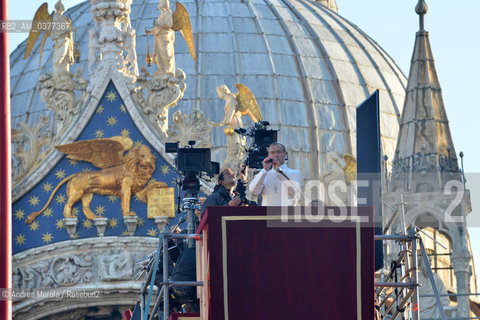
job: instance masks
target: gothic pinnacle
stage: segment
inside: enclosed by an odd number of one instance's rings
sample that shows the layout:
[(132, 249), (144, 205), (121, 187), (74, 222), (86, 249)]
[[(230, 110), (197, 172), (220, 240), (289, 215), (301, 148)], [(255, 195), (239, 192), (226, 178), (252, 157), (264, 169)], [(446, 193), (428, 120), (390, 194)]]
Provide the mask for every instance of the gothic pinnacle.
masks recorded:
[(420, 31), (424, 31), (424, 16), (428, 11), (428, 7), (424, 0), (419, 0), (415, 8), (415, 12), (420, 16)]

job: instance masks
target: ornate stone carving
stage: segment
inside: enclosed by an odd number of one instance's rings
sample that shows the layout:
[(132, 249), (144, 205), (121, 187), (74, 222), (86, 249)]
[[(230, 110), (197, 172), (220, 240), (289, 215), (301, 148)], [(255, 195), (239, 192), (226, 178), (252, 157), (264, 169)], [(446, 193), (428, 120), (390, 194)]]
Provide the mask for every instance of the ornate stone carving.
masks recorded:
[[(442, 187), (448, 180), (458, 180), (462, 181), (462, 175), (459, 169), (457, 159), (451, 156), (441, 155), (434, 153), (425, 153), (425, 146), (422, 146), (422, 151), (408, 157), (403, 158), (399, 156), (399, 151), (397, 150), (395, 157), (392, 163), (392, 175), (390, 183), (392, 191), (399, 190), (400, 186), (406, 191), (410, 190), (423, 191), (429, 190), (432, 191)], [(442, 181), (439, 185), (439, 175)]]
[(91, 282), (92, 278), (92, 265), (93, 259), (91, 255), (85, 253), (80, 255), (69, 255), (55, 258), (51, 263), (50, 269), (52, 277), (55, 283), (59, 286), (69, 286), (74, 285), (80, 283), (87, 283)]
[[(55, 73), (48, 73), (41, 75), (39, 79), (40, 87), (40, 93), (42, 101), (45, 102), (48, 108), (54, 111), (55, 115), (55, 136), (57, 140), (64, 136), (64, 135), (78, 117), (79, 112), (86, 100), (87, 93), (86, 92), (87, 81), (83, 77), (83, 72), (79, 69), (75, 75), (69, 72)], [(74, 90), (81, 91), (77, 99)]]
[[(158, 238), (142, 237), (104, 237), (100, 243), (97, 238), (80, 239), (55, 243), (24, 251), (13, 256), (13, 289), (18, 292), (24, 291), (34, 293), (34, 298), (16, 298), (13, 302), (13, 318), (18, 319), (31, 319), (33, 314), (42, 314), (44, 318), (57, 318), (61, 319), (65, 310), (79, 310), (87, 306), (95, 310), (106, 307), (126, 309), (133, 306), (137, 298), (141, 283), (135, 279), (140, 275), (144, 265), (134, 262), (145, 257), (158, 247)], [(73, 293), (88, 293), (89, 297), (77, 297), (67, 296), (68, 292)], [(38, 297), (36, 291), (51, 293), (45, 297)], [(92, 317), (102, 315), (98, 313), (89, 313)], [(73, 311), (71, 319), (84, 319), (81, 317), (73, 317)], [(89, 310), (83, 310), (85, 315)], [(58, 313), (63, 314), (57, 317)]]
[(136, 31), (131, 26), (129, 15), (130, 15), (132, 0), (116, 0), (112, 1), (102, 0), (90, 0), (92, 15), (99, 30), (91, 30), (89, 34), (89, 63), (90, 83), (88, 89), (89, 93), (109, 73), (114, 72), (118, 72), (124, 76), (126, 83), (130, 85), (130, 90), (135, 87), (134, 83), (138, 74), (137, 58), (135, 44)]
[(18, 124), (16, 129), (12, 129), (12, 141), (14, 152), (14, 156), (17, 163), (16, 168), (16, 172), (14, 172), (14, 183), (16, 184), (20, 182), (34, 171), (45, 159), (47, 155), (52, 149), (50, 144), (52, 137), (52, 132), (46, 128), (50, 127), (49, 119), (42, 116), (37, 124), (33, 127), (30, 126), (23, 122)]
[(211, 148), (213, 144), (211, 133), (214, 124), (206, 118), (200, 110), (194, 110), (187, 116), (186, 114), (182, 115), (180, 111), (175, 112), (173, 119), (173, 124), (168, 131), (169, 141), (179, 141), (180, 147), (188, 146), (188, 141), (195, 140), (196, 142), (195, 146), (201, 148)]
[(92, 263), (93, 259), (91, 255), (85, 253), (77, 255), (67, 255), (37, 262), (31, 265), (21, 266), (14, 269), (13, 276), (13, 288), (21, 290), (38, 289), (47, 289), (75, 285), (81, 283), (89, 283), (92, 279)]
[(129, 253), (124, 251), (120, 252), (120, 250), (115, 250), (115, 252), (109, 252), (105, 251), (101, 256), (99, 261), (100, 263), (100, 279), (106, 281), (125, 280), (129, 280), (133, 278), (133, 271), (131, 257)]
[[(179, 67), (175, 74), (163, 74), (154, 76), (151, 80), (148, 80), (149, 75), (147, 70), (142, 67), (142, 73), (136, 82), (142, 86), (134, 93), (132, 95), (134, 99), (139, 106), (145, 116), (145, 119), (156, 127), (157, 125), (162, 138), (166, 139), (168, 135), (168, 117), (169, 109), (177, 105), (178, 101), (182, 98), (186, 89), (185, 74)], [(146, 88), (148, 93), (146, 98), (144, 90)]]

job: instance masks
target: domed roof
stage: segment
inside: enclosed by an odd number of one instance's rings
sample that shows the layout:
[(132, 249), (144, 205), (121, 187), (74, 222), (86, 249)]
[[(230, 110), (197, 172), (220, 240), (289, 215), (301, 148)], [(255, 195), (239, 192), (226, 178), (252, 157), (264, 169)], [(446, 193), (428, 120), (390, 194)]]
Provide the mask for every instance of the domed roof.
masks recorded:
[[(398, 121), (405, 94), (406, 78), (391, 58), (370, 38), (357, 27), (320, 3), (307, 0), (300, 1), (250, 0), (205, 1), (181, 0), (190, 13), (197, 52), (197, 62), (192, 61), (186, 44), (178, 33), (175, 44), (176, 66), (184, 70), (187, 76), (187, 91), (177, 107), (184, 113), (198, 107), (213, 121), (222, 121), (224, 101), (219, 99), (215, 87), (224, 83), (233, 91), (237, 81), (249, 87), (257, 99), (263, 115), (279, 133), (279, 140), (288, 146), (290, 166), (303, 168), (305, 177), (317, 177), (326, 171), (325, 153), (332, 152), (355, 154), (355, 107), (378, 88), (380, 93), (382, 149), (389, 157), (393, 157), (398, 131)], [(52, 46), (49, 38), (45, 46), (42, 68), (38, 63), (40, 44), (36, 44), (31, 57), (23, 61), (26, 40), (11, 55), (12, 127), (23, 121), (33, 126), (44, 115), (54, 116), (40, 98), (38, 80), (41, 74), (52, 69)], [(131, 22), (136, 31), (136, 46), (139, 68), (145, 65), (146, 46), (153, 46), (153, 37), (145, 35), (144, 30), (151, 27), (158, 14), (157, 0), (133, 0), (131, 11)], [(88, 30), (95, 27), (89, 4), (87, 0), (64, 13), (70, 16), (78, 29), (74, 35), (81, 54), (80, 63), (72, 66), (71, 71), (82, 68), (86, 76), (88, 68)], [(226, 157), (227, 140), (221, 129), (214, 129), (214, 155), (217, 161)], [(157, 67), (153, 65), (147, 68), (152, 75)]]

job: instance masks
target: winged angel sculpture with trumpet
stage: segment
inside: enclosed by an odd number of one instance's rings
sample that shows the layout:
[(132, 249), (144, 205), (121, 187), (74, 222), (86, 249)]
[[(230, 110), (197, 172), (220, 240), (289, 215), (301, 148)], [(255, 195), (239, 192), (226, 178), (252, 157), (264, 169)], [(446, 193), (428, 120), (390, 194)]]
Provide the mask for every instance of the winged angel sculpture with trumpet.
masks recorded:
[[(73, 174), (61, 181), (53, 191), (48, 201), (40, 211), (32, 213), (27, 217), (26, 222), (30, 223), (48, 207), (56, 193), (63, 184), (67, 183), (67, 200), (63, 213), (65, 218), (72, 218), (72, 206), (81, 199), (86, 219), (98, 218), (89, 207), (94, 194), (114, 196), (120, 197), (123, 216), (135, 216), (134, 212), (130, 211), (130, 203), (131, 195), (135, 194), (140, 201), (146, 202), (147, 191), (151, 188), (162, 188), (167, 187), (167, 183), (154, 181), (145, 186), (152, 176), (156, 168), (155, 159), (149, 147), (139, 144), (134, 146), (130, 138), (119, 136), (109, 138), (79, 141), (68, 144), (55, 146), (56, 149), (67, 154), (67, 158), (78, 161), (87, 161), (102, 169), (98, 171), (86, 171)], [(125, 151), (129, 152), (124, 156)]]

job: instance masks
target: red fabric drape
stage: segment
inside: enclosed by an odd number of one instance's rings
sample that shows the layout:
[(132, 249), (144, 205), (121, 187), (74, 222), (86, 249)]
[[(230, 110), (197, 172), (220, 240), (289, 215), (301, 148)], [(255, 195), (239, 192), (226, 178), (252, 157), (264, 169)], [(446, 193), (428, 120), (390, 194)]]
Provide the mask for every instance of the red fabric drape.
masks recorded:
[[(8, 299), (4, 299), (3, 292), (6, 288), (11, 288), (11, 255), (12, 251), (11, 234), (11, 170), (10, 133), (10, 95), (9, 58), (8, 33), (0, 33), (0, 87), (0, 103), (1, 107), (0, 122), (0, 220), (0, 290), (2, 290), (2, 296), (0, 299), (0, 319), (11, 319), (11, 301)], [(8, 20), (8, 7), (7, 0), (1, 0), (0, 16), (0, 20)]]
[[(228, 301), (228, 312), (230, 320), (251, 319), (305, 319), (352, 320), (357, 319), (356, 230), (352, 222), (336, 223), (325, 221), (321, 223), (306, 223), (286, 225), (268, 223), (264, 220), (234, 220), (226, 222)], [(222, 207), (208, 207), (205, 222), (209, 225), (208, 244), (210, 259), (210, 303), (211, 319), (224, 319), (224, 311), (222, 247), (222, 225), (221, 218), (227, 216), (265, 216), (281, 212), (279, 208), (271, 208), (259, 207), (242, 208)], [(359, 208), (359, 216), (369, 216), (370, 223), (363, 224), (360, 230), (361, 256), (361, 297), (362, 319), (373, 319), (374, 267), (374, 246), (371, 208)]]

